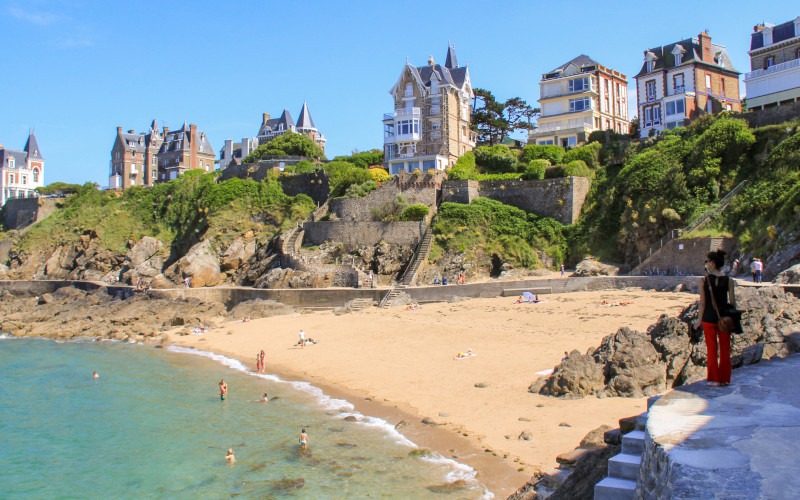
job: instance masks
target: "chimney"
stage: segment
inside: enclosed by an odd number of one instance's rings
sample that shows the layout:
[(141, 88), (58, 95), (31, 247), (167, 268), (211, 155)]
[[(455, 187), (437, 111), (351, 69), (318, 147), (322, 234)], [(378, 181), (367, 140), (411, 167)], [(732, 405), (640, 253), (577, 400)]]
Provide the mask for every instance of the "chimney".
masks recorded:
[(190, 165), (189, 169), (194, 169), (198, 168), (197, 159), (198, 146), (196, 125), (192, 123), (190, 126)]
[(262, 118), (262, 126), (266, 125), (268, 120), (270, 119), (270, 114), (266, 113), (263, 113)]
[(701, 56), (701, 61), (708, 63), (713, 63), (713, 56), (710, 42), (711, 38), (707, 32), (708, 31), (703, 31), (698, 35), (698, 39), (700, 48)]
[(130, 134), (134, 134), (134, 130), (133, 129), (129, 129), (131, 130), (128, 130), (129, 135)]
[(163, 130), (164, 128), (164, 134), (166, 137), (166, 135), (169, 131), (169, 127), (165, 125), (164, 124)]
[(119, 126), (117, 128), (117, 134), (120, 135), (122, 130), (122, 128), (123, 127)]
[(428, 64), (431, 66), (433, 66), (435, 65), (433, 56), (431, 55), (429, 58)]
[(763, 24), (759, 24), (755, 26), (754, 27), (753, 29), (755, 33), (759, 32), (765, 29), (765, 25)]

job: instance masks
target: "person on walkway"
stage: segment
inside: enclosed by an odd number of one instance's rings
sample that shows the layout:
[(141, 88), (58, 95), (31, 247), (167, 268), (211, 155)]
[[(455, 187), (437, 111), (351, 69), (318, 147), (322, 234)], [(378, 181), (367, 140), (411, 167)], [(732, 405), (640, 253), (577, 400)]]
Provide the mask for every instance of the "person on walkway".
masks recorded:
[(762, 283), (763, 263), (760, 259), (761, 258), (756, 258), (754, 259), (755, 269), (754, 282), (758, 283)]
[(739, 259), (735, 259), (732, 265), (731, 276), (735, 276), (738, 274), (739, 268), (739, 263), (740, 265)]
[(756, 271), (757, 265), (756, 263), (758, 259), (756, 258), (751, 259), (750, 268), (753, 283), (756, 283)]
[(725, 251), (708, 252), (705, 266), (707, 273), (700, 286), (700, 298), (698, 312), (698, 319), (694, 324), (694, 328), (703, 328), (707, 347), (707, 379), (713, 386), (727, 386), (731, 379), (731, 332), (720, 332), (717, 325), (718, 317), (717, 310), (725, 311), (735, 307), (734, 280), (722, 274), (721, 270), (724, 264)]
[(561, 272), (561, 277), (564, 278), (565, 276), (565, 268), (564, 264), (561, 264), (560, 268)]

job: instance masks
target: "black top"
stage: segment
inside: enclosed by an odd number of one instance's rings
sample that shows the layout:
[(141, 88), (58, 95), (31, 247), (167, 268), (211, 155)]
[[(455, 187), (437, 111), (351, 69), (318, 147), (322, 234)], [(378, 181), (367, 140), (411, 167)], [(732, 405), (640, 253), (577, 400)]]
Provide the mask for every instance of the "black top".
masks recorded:
[(718, 308), (722, 313), (731, 307), (728, 302), (729, 297), (728, 292), (730, 284), (728, 276), (717, 276), (709, 273), (703, 281), (703, 286), (705, 301), (705, 307), (702, 321), (708, 323), (717, 323), (718, 317), (711, 298), (708, 282), (710, 282)]

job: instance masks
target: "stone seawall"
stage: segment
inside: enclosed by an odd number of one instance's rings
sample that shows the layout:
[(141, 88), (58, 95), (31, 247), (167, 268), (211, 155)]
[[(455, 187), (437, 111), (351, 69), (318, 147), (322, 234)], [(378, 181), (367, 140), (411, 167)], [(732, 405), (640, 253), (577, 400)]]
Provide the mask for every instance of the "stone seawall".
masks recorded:
[(327, 241), (341, 243), (349, 248), (355, 248), (361, 246), (373, 246), (382, 241), (390, 244), (409, 245), (416, 245), (421, 237), (421, 229), (425, 227), (419, 222), (411, 221), (389, 222), (343, 221), (306, 222), (303, 227), (304, 231), (303, 244), (308, 245), (318, 245)]
[(465, 180), (445, 181), (442, 185), (442, 201), (447, 201), (467, 204), (479, 196), (488, 198), (543, 216), (551, 217), (564, 224), (572, 224), (577, 220), (591, 185), (590, 180), (583, 177), (569, 177), (554, 179), (528, 180), (513, 179), (484, 181)]
[(670, 274), (683, 275), (689, 274), (702, 275), (705, 271), (704, 264), (708, 251), (724, 250), (728, 255), (735, 249), (738, 239), (728, 237), (702, 237), (698, 238), (672, 239), (656, 253), (633, 270), (634, 274), (641, 274), (666, 272)]

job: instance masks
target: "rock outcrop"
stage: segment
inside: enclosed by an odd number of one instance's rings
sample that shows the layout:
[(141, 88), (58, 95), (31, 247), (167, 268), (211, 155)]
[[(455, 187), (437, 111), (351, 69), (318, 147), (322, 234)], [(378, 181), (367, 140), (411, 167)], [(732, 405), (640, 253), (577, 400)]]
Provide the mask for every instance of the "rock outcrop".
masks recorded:
[(620, 272), (618, 267), (603, 263), (593, 259), (586, 259), (577, 264), (574, 274), (574, 276), (611, 276), (616, 275)]
[[(529, 391), (553, 396), (582, 397), (589, 395), (632, 397), (650, 396), (665, 390), (705, 378), (707, 361), (705, 340), (702, 331), (694, 329), (698, 305), (694, 303), (683, 310), (678, 317), (661, 316), (644, 334), (623, 327), (612, 335), (605, 337), (598, 348), (584, 355), (575, 350), (556, 367), (550, 376), (539, 378), (529, 387)], [(732, 336), (732, 363), (734, 367), (755, 363), (763, 358), (784, 357), (800, 350), (800, 300), (776, 287), (760, 288), (738, 287), (737, 292), (737, 307), (744, 312), (742, 320), (743, 333)]]
[(164, 274), (173, 281), (179, 282), (186, 278), (190, 278), (190, 287), (196, 287), (213, 286), (217, 284), (221, 281), (219, 260), (211, 245), (210, 241), (206, 239), (192, 246), (185, 256), (180, 259), (166, 270)]
[(778, 284), (796, 284), (800, 283), (800, 264), (796, 264), (781, 272), (775, 277), (774, 282)]

